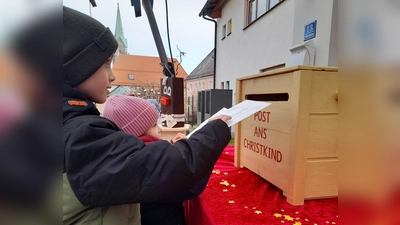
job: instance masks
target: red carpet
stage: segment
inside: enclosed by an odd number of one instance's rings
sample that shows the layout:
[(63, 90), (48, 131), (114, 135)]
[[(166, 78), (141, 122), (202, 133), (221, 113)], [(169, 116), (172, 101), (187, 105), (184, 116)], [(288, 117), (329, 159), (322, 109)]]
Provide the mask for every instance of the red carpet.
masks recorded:
[(191, 200), (186, 203), (187, 211), (188, 225), (262, 225), (266, 224), (271, 225), (277, 224), (304, 225), (308, 224), (315, 225), (338, 224), (338, 198), (332, 199), (306, 201), (303, 206), (293, 206), (287, 203), (285, 198), (280, 190), (260, 177), (248, 170), (234, 167), (233, 162), (233, 158), (234, 150), (233, 146), (228, 146), (224, 151), (216, 165), (207, 187), (203, 193), (197, 198)]

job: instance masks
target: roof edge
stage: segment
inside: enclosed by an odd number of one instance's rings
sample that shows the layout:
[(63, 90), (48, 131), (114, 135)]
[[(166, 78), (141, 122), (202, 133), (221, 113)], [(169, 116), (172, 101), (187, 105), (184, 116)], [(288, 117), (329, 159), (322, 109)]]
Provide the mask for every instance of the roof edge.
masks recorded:
[(186, 80), (191, 80), (202, 79), (206, 77), (210, 77), (209, 76), (213, 77), (215, 75), (212, 73), (208, 74), (207, 74), (196, 77), (187, 77)]
[(207, 16), (213, 18), (213, 19), (220, 18), (221, 16), (221, 11), (226, 2), (228, 2), (228, 0), (207, 0), (207, 1), (203, 7), (199, 14), (199, 17), (203, 16)]
[(199, 17), (203, 17), (201, 16), (205, 15), (204, 12), (206, 8), (207, 6), (208, 8), (209, 3), (210, 5), (211, 0), (207, 0), (203, 7), (199, 13)]

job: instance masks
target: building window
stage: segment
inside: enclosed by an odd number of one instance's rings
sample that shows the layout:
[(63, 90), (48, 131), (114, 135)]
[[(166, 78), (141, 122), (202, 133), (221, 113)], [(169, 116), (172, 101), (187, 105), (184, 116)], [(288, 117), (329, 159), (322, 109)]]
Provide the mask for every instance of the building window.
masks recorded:
[(205, 90), (205, 82), (202, 82), (202, 90)]
[(232, 20), (231, 18), (228, 22), (227, 27), (227, 35), (230, 35), (232, 32)]
[(221, 89), (224, 89), (224, 82), (221, 82)]
[(128, 76), (129, 80), (134, 80), (134, 74), (129, 74)]
[(267, 13), (267, 10), (268, 0), (257, 0), (257, 9), (256, 7), (257, 14), (257, 18), (264, 14), (266, 11)]
[(230, 88), (230, 81), (226, 81), (226, 89), (229, 90)]
[(248, 0), (247, 7), (247, 25), (251, 24), (255, 20), (263, 15), (275, 6), (280, 2), (285, 1), (283, 0)]
[(213, 84), (212, 81), (209, 81), (209, 89), (212, 89), (213, 88)]
[(269, 5), (268, 10), (272, 8), (276, 5), (281, 1), (283, 0), (269, 0)]
[(190, 94), (192, 91), (192, 84), (190, 84), (189, 88)]
[(222, 28), (222, 38), (223, 40), (226, 36), (226, 24), (224, 24)]
[(257, 4), (257, 0), (249, 0), (248, 3), (248, 24), (249, 24), (255, 20), (256, 18), (257, 6), (256, 8)]
[(196, 92), (198, 88), (197, 86), (197, 82), (195, 85)]

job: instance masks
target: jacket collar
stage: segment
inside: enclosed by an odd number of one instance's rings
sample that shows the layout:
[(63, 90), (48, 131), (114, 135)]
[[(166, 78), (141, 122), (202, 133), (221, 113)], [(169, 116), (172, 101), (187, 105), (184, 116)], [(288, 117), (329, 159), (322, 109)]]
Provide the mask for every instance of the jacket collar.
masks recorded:
[(63, 123), (69, 119), (79, 116), (88, 115), (100, 115), (100, 114), (93, 102), (87, 99), (87, 97), (82, 93), (71, 87), (67, 85), (63, 84)]

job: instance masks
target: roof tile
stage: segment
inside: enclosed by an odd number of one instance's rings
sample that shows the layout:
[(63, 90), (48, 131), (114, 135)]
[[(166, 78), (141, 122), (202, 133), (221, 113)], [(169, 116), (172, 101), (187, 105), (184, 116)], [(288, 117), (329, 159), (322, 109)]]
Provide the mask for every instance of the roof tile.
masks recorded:
[[(113, 72), (117, 79), (113, 83), (113, 85), (123, 85), (127, 86), (146, 85), (159, 85), (161, 82), (161, 80), (164, 76), (162, 72), (163, 69), (160, 63), (159, 57), (145, 56), (132, 55), (120, 54), (112, 68)], [(181, 65), (178, 70), (178, 77), (186, 79), (187, 74)], [(129, 80), (129, 74), (134, 74), (134, 80)], [(177, 62), (175, 58), (173, 62)], [(177, 64), (175, 63), (175, 68)]]

